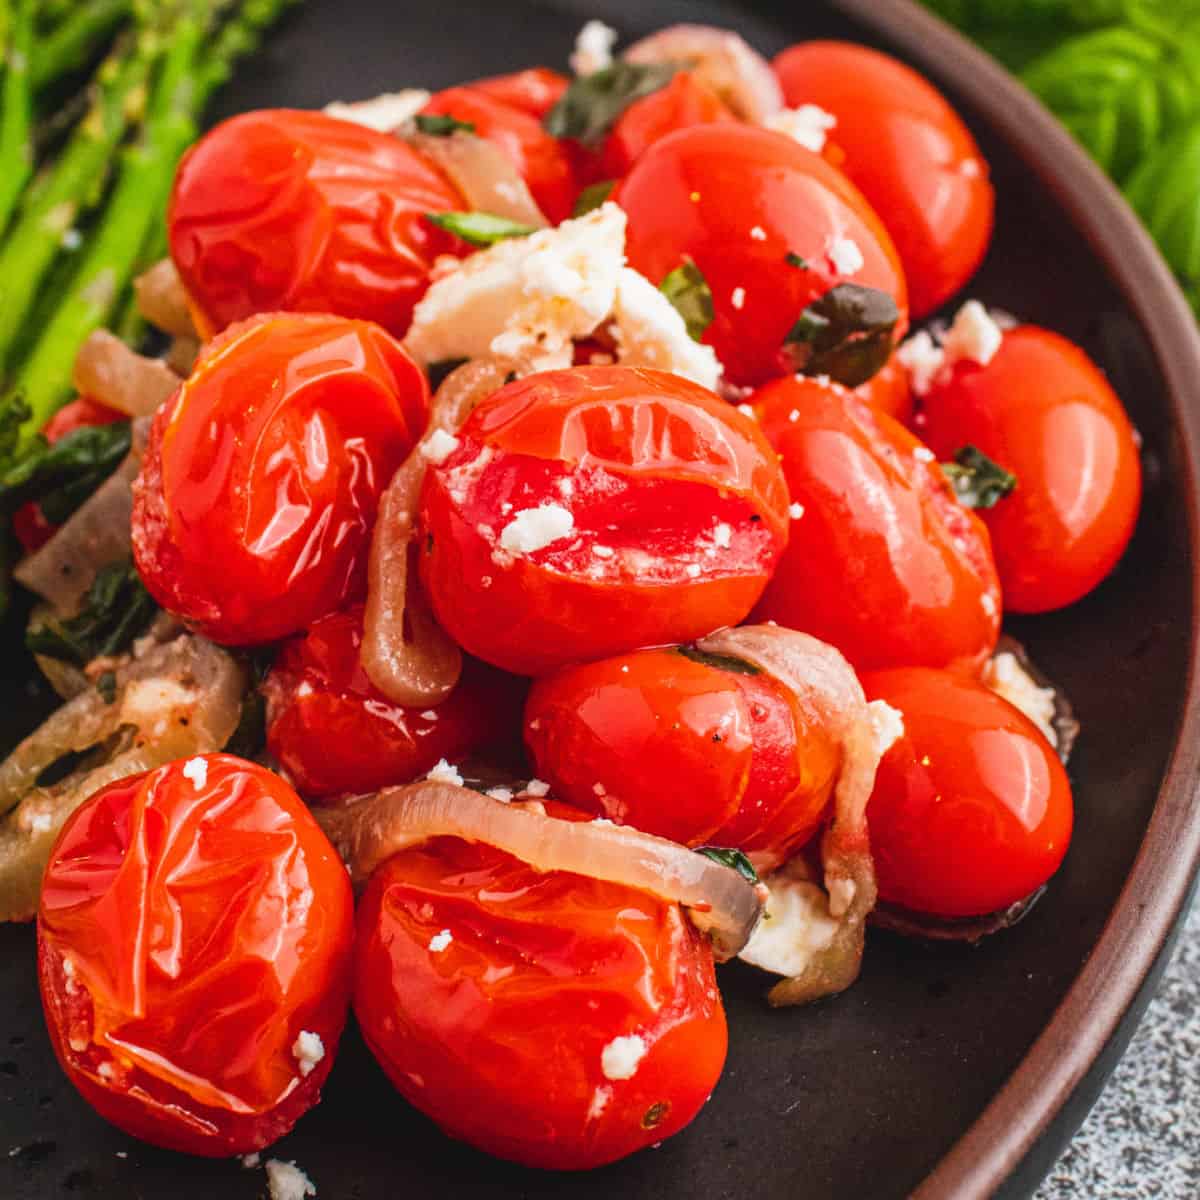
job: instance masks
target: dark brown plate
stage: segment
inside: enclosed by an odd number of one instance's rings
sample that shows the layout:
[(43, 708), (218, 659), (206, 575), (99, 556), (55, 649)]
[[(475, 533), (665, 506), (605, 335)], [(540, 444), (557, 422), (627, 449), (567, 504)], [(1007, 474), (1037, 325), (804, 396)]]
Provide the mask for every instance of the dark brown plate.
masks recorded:
[[(347, 1036), (323, 1103), (273, 1153), (299, 1162), (317, 1183), (321, 1200), (449, 1197), (666, 1197), (891, 1198), (907, 1195), (958, 1200), (1028, 1192), (1080, 1120), (1133, 1030), (1176, 929), (1200, 849), (1196, 792), (1200, 735), (1193, 645), (1200, 438), (1200, 347), (1192, 321), (1159, 258), (1113, 189), (1045, 113), (995, 66), (919, 9), (901, 0), (842, 0), (828, 6), (598, 0), (444, 0), (309, 0), (222, 99), (222, 115), (244, 108), (360, 97), (406, 85), (437, 86), (534, 62), (563, 63), (581, 19), (599, 15), (630, 37), (683, 18), (738, 27), (766, 53), (804, 36), (841, 36), (871, 42), (906, 57), (941, 84), (970, 119), (993, 166), (1000, 204), (996, 242), (971, 294), (1079, 340), (1108, 371), (1145, 438), (1148, 490), (1137, 538), (1116, 575), (1086, 601), (1062, 614), (1013, 624), (1037, 662), (1068, 689), (1084, 729), (1072, 767), (1078, 803), (1077, 834), (1065, 866), (1027, 922), (972, 949), (917, 945), (873, 932), (862, 979), (850, 993), (811, 1009), (773, 1012), (763, 1003), (764, 978), (734, 965), (721, 976), (732, 1031), (728, 1069), (713, 1099), (690, 1129), (667, 1144), (603, 1171), (568, 1179), (499, 1164), (445, 1138), (395, 1096), (353, 1032)], [(79, 1196), (249, 1199), (265, 1191), (262, 1173), (173, 1156), (132, 1142), (96, 1118), (58, 1073), (41, 1026), (29, 929), (0, 928), (0, 1195), (16, 1200)], [(28, 728), (46, 699), (34, 688), (12, 627), (6, 632), (0, 714), (8, 742)]]

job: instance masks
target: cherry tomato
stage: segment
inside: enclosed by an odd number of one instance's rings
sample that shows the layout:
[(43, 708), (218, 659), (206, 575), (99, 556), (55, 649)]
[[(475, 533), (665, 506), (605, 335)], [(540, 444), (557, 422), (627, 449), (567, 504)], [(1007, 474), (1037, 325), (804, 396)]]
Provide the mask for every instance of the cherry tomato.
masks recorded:
[(845, 281), (886, 293), (899, 309), (893, 337), (898, 340), (908, 323), (904, 274), (887, 232), (867, 202), (836, 168), (782, 134), (744, 125), (709, 124), (680, 130), (663, 138), (642, 154), (613, 194), (628, 217), (628, 263), (656, 283), (688, 260), (695, 264), (712, 291), (714, 318), (703, 337), (724, 363), (728, 380), (739, 385), (754, 385), (795, 370), (784, 343), (805, 308)]
[(266, 110), (241, 114), (217, 126), (189, 151), (179, 168), (168, 209), (170, 252), (203, 325), (215, 330), (257, 313), (281, 310), (328, 312), (376, 321), (398, 336), (406, 331), (413, 308), (428, 286), (428, 270), (435, 257), (462, 245), (423, 218), (426, 212), (462, 209), (462, 198), (448, 180), (400, 139), (318, 112)]
[(266, 642), (301, 630), (363, 591), (369, 533), (380, 493), (424, 429), (430, 401), (425, 376), (392, 338), (372, 324), (319, 315), (272, 314), (239, 324), (208, 345), (180, 390), (158, 410), (134, 493), (133, 546), (138, 571), (158, 602), (212, 639), (234, 645)]
[(167, 1148), (216, 1157), (258, 1150), (279, 1138), (315, 1103), (333, 1063), (348, 1007), (353, 928), (353, 900), (345, 867), (299, 798), (283, 781), (265, 769), (225, 754), (177, 762), (107, 785), (70, 817), (52, 852), (43, 883), (38, 922), (40, 987), (52, 1045), (71, 1082), (102, 1116), (129, 1134)]
[(569, 82), (565, 76), (546, 67), (536, 67), (509, 74), (477, 80), (469, 85), (472, 90), (482, 92), (497, 100), (528, 113), (540, 120), (553, 108), (567, 88)]
[(672, 1135), (692, 1120), (715, 1086), (725, 1058), (727, 1033), (709, 948), (679, 908), (627, 887), (562, 872), (538, 872), (493, 847), (444, 838), (400, 852), (375, 872), (359, 906), (354, 1007), (364, 1038), (398, 1091), (450, 1134), (494, 1155), (535, 1167), (573, 1170), (598, 1167)]
[[(41, 432), (51, 446), (78, 429), (104, 426), (127, 420), (128, 415), (87, 397), (80, 397), (59, 409), (47, 422)], [(25, 552), (32, 553), (48, 542), (59, 526), (47, 520), (39, 504), (32, 501), (23, 505), (12, 514), (12, 529)]]
[(754, 852), (775, 864), (812, 837), (822, 819), (841, 758), (828, 732), (805, 722), (790, 694), (774, 679), (734, 660), (716, 658), (685, 648), (650, 649), (566, 669), (536, 681), (526, 707), (525, 740), (537, 776), (549, 782), (554, 795), (582, 809), (689, 846), (712, 844)]
[(363, 631), (363, 608), (360, 604), (317, 621), (305, 635), (285, 643), (263, 684), (268, 716), (267, 742), (272, 754), (307, 798), (366, 792), (412, 780), (444, 758), (453, 763), (475, 750), (513, 738), (523, 690), (514, 679), (468, 659), (460, 682), (446, 700), (434, 707), (408, 708), (394, 703), (373, 687), (359, 661)]
[(862, 399), (902, 424), (907, 424), (912, 417), (914, 402), (908, 370), (893, 356), (870, 380), (854, 389)]
[(436, 93), (421, 111), (427, 114), (448, 115), (473, 125), (476, 134), (497, 146), (512, 162), (527, 185), (535, 201), (553, 225), (570, 216), (578, 189), (569, 155), (565, 147), (544, 129), (540, 119), (521, 109), (506, 103), (472, 86), (452, 88)]
[(834, 41), (813, 41), (790, 47), (772, 63), (789, 105), (815, 104), (837, 118), (831, 134), (843, 156), (841, 167), (883, 219), (903, 263), (913, 318), (923, 318), (960, 289), (975, 271), (987, 250), (993, 226), (994, 196), (987, 165), (967, 127), (944, 98), (928, 81), (897, 59), (863, 46)]
[(996, 644), (1000, 621), (1000, 592), (985, 525), (958, 502), (932, 453), (903, 427), (846, 390), (804, 378), (784, 378), (757, 393), (765, 433), (782, 456), (795, 514), (788, 548), (756, 612), (758, 620), (772, 619), (833, 644), (859, 669), (918, 664), (978, 671)]
[(868, 698), (884, 700), (903, 715), (904, 734), (882, 757), (868, 809), (870, 836), (881, 899), (915, 911), (947, 917), (978, 916), (1001, 910), (1031, 894), (1055, 873), (1069, 845), (1073, 820), (1072, 796), (1066, 772), (1044, 736), (1021, 711), (977, 682), (931, 669), (899, 669), (864, 674), (862, 682)]
[(1017, 477), (1017, 486), (1009, 496), (981, 514), (990, 531), (1006, 607), (1017, 612), (1043, 612), (1073, 603), (1097, 586), (1114, 568), (1132, 536), (1140, 506), (1141, 472), (1136, 436), (1120, 401), (1101, 372), (1081, 349), (1055, 333), (1031, 325), (1006, 331), (999, 350), (986, 366), (961, 360), (926, 395), (917, 425), (940, 458), (949, 459), (965, 445), (972, 444)]
[(787, 492), (776, 459), (754, 422), (710, 392), (676, 375), (617, 366), (596, 366), (541, 373), (508, 385), (478, 406), (460, 432), (458, 448), (426, 474), (421, 510), (421, 575), (439, 622), (469, 653), (517, 674), (541, 674), (558, 666), (644, 646), (690, 640), (746, 617), (769, 577), (786, 541)]

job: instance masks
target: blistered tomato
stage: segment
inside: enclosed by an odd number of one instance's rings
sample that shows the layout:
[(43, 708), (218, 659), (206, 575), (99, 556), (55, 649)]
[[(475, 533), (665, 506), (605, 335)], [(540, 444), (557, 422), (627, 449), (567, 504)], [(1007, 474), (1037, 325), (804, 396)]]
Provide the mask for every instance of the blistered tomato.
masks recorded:
[(281, 310), (323, 312), (376, 321), (398, 336), (406, 332), (413, 308), (428, 285), (428, 268), (436, 256), (462, 245), (424, 219), (427, 212), (462, 209), (463, 199), (449, 181), (400, 139), (318, 112), (267, 110), (241, 114), (217, 126), (190, 150), (179, 167), (168, 211), (170, 252), (202, 324), (214, 330), (257, 313)]
[(863, 46), (835, 41), (810, 41), (789, 48), (772, 63), (789, 105), (814, 104), (837, 118), (830, 136), (843, 156), (840, 166), (883, 219), (903, 263), (913, 317), (922, 318), (959, 290), (976, 270), (987, 248), (993, 227), (994, 196), (987, 165), (965, 124), (945, 99), (928, 81), (897, 59)]
[(617, 822), (691, 846), (707, 844), (739, 848), (775, 864), (812, 837), (824, 815), (841, 756), (827, 731), (806, 720), (782, 684), (749, 665), (684, 648), (646, 650), (567, 669), (536, 681), (526, 706), (525, 740), (535, 772), (559, 799)]
[(478, 406), (460, 432), (456, 449), (427, 472), (421, 504), (420, 559), (422, 578), (440, 624), (470, 653), (518, 674), (540, 674), (568, 662), (592, 659), (642, 646), (687, 641), (744, 618), (763, 590), (786, 541), (787, 492), (776, 458), (754, 422), (710, 392), (678, 376), (651, 370), (597, 366), (536, 374), (509, 385)]
[[(815, 361), (817, 322), (800, 322), (801, 314), (840, 283), (879, 292), (866, 312), (849, 307), (821, 333), (843, 348), (871, 331), (861, 322), (865, 317), (888, 324), (878, 341), (878, 361), (869, 369), (841, 360), (846, 383), (866, 380), (907, 326), (906, 288), (900, 261), (882, 222), (856, 188), (832, 165), (784, 135), (747, 125), (698, 125), (669, 134), (641, 155), (613, 195), (629, 217), (627, 251), (630, 264), (656, 284), (688, 261), (698, 269), (711, 292), (714, 317), (703, 336), (724, 364), (730, 382), (752, 386)], [(817, 374), (839, 369), (822, 361)], [(823, 348), (822, 359), (830, 360), (832, 345)], [(867, 371), (852, 380), (851, 367)]]
[(208, 345), (180, 390), (156, 414), (140, 474), (134, 485), (133, 550), (139, 573), (158, 602), (212, 639), (230, 644), (264, 643), (303, 629), (363, 590), (369, 534), (380, 493), (425, 427), (429, 400), (425, 376), (389, 334), (369, 323), (319, 315), (271, 314), (238, 325)]
[(709, 947), (678, 908), (630, 888), (562, 872), (538, 872), (493, 847), (444, 838), (396, 854), (374, 874), (358, 908), (354, 1010), (368, 1045), (401, 1095), (452, 1135), (496, 1156), (536, 1167), (575, 1170), (600, 1166), (669, 1137), (693, 1119), (717, 1082), (725, 1058), (727, 1033)]
[(302, 636), (285, 643), (261, 687), (267, 702), (267, 743), (272, 754), (306, 797), (318, 798), (347, 793), (360, 793), (407, 782), (426, 772), (442, 758), (454, 763), (474, 750), (514, 739), (523, 689), (515, 679), (468, 659), (459, 683), (447, 699), (433, 707), (407, 708), (391, 701), (373, 686), (359, 663), (364, 621), (361, 604), (347, 610), (320, 619)]
[(1065, 771), (1045, 737), (1020, 711), (980, 684), (946, 672), (916, 669), (867, 673), (861, 679), (868, 698), (884, 700), (902, 714), (905, 734), (882, 756), (867, 814), (880, 898), (917, 912), (946, 917), (977, 916), (999, 911), (1029, 895), (1047, 881), (1060, 865), (1070, 840), (1073, 820), (1072, 791)]
[(1132, 536), (1140, 505), (1141, 471), (1136, 436), (1120, 401), (1102, 373), (1081, 349), (1055, 333), (1029, 325), (1005, 331), (999, 350), (986, 365), (961, 360), (934, 382), (917, 419), (923, 436), (946, 461), (965, 445), (973, 445), (1018, 478), (1012, 494), (981, 514), (990, 531), (1006, 608), (1021, 612), (1041, 612), (1071, 604), (1097, 586), (1114, 568)]
[(844, 389), (809, 379), (790, 378), (777, 381), (755, 394), (765, 433), (781, 455), (793, 503), (790, 544), (756, 612), (758, 619), (772, 619), (833, 644), (859, 669), (920, 664), (977, 671), (997, 643), (1002, 602), (986, 526), (957, 500), (931, 451), (900, 425)]
[(69, 818), (52, 852), (44, 877), (38, 921), (40, 986), (49, 1032), (56, 1055), (73, 1084), (100, 1114), (129, 1134), (158, 1145), (194, 1154), (224, 1156), (255, 1151), (280, 1138), (316, 1101), (334, 1060), (348, 1005), (353, 931), (353, 900), (346, 869), (296, 793), (266, 769), (227, 755), (206, 755), (106, 785)]

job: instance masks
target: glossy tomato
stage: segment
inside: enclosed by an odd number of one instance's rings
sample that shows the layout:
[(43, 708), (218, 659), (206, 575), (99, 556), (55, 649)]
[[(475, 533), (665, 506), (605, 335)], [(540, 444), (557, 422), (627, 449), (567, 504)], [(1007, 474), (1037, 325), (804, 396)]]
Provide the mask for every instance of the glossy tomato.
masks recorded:
[(44, 877), (38, 921), (40, 985), (54, 1052), (74, 1085), (101, 1115), (135, 1137), (172, 1149), (216, 1157), (258, 1150), (279, 1138), (315, 1103), (332, 1065), (347, 1013), (353, 932), (353, 900), (345, 867), (295, 792), (266, 769), (227, 755), (209, 755), (175, 763), (107, 785), (81, 806), (67, 822), (52, 852)]
[(472, 89), (486, 94), (513, 107), (528, 113), (540, 120), (555, 106), (568, 86), (568, 80), (564, 75), (546, 67), (535, 67), (516, 72), (475, 81), (469, 85)]
[(679, 908), (627, 887), (562, 872), (538, 872), (495, 848), (444, 838), (400, 852), (375, 872), (359, 906), (354, 993), (355, 1012), (365, 1039), (398, 1091), (451, 1135), (499, 1157), (542, 1168), (583, 1169), (601, 1166), (672, 1135), (693, 1119), (718, 1080), (728, 1040), (709, 947)]
[(241, 114), (217, 126), (187, 153), (177, 173), (167, 217), (171, 253), (205, 333), (260, 312), (282, 310), (328, 312), (375, 321), (399, 336), (407, 329), (413, 308), (427, 287), (429, 266), (437, 255), (462, 245), (423, 218), (426, 212), (462, 209), (463, 199), (449, 181), (400, 139), (318, 112), (267, 110)]
[(902, 713), (905, 734), (883, 755), (867, 813), (881, 899), (918, 912), (947, 917), (979, 916), (1001, 910), (1036, 891), (1057, 869), (1069, 845), (1074, 809), (1067, 775), (1049, 743), (1033, 723), (1009, 703), (980, 684), (949, 673), (926, 669), (902, 669), (864, 674), (861, 681), (870, 700), (881, 699)]
[(811, 379), (787, 378), (767, 386), (756, 395), (766, 434), (780, 454), (794, 506), (789, 546), (757, 610), (757, 619), (772, 619), (835, 645), (857, 669), (921, 664), (977, 671), (997, 643), (1001, 612), (1000, 591), (985, 525), (959, 503), (930, 451), (903, 427), (846, 390)]
[(737, 847), (774, 866), (811, 838), (823, 818), (840, 761), (838, 747), (827, 731), (804, 720), (793, 698), (777, 680), (743, 663), (680, 647), (645, 650), (567, 669), (536, 681), (526, 706), (525, 741), (537, 776), (550, 783), (553, 795), (582, 809), (689, 846), (708, 844)]
[(514, 739), (524, 687), (516, 680), (468, 658), (460, 681), (445, 701), (432, 707), (408, 708), (392, 702), (372, 685), (360, 663), (364, 610), (358, 605), (318, 620), (305, 635), (285, 643), (261, 687), (267, 702), (267, 742), (271, 753), (305, 796), (313, 798), (370, 791), (410, 781), (427, 771), (443, 758), (455, 763), (474, 750)]
[[(613, 196), (629, 217), (627, 251), (630, 264), (657, 284), (687, 261), (697, 266), (711, 292), (714, 317), (703, 337), (725, 365), (726, 377), (737, 385), (753, 385), (796, 369), (795, 352), (784, 345), (799, 327), (812, 335), (816, 321), (799, 322), (802, 313), (841, 283), (871, 290), (882, 309), (892, 310), (892, 337), (898, 341), (908, 323), (904, 273), (885, 228), (863, 197), (835, 167), (782, 134), (746, 125), (697, 125), (668, 135), (640, 156)], [(842, 341), (865, 331), (848, 327), (837, 330)]]
[(188, 380), (156, 414), (140, 475), (134, 484), (133, 549), (139, 573), (158, 602), (212, 639), (230, 644), (264, 643), (303, 629), (363, 590), (369, 536), (379, 495), (424, 429), (430, 400), (425, 376), (395, 341), (376, 325), (329, 316), (273, 314), (239, 324), (205, 347)]
[(772, 63), (789, 105), (815, 104), (837, 118), (830, 136), (843, 156), (840, 166), (883, 219), (903, 263), (913, 318), (923, 318), (960, 289), (975, 271), (987, 250), (993, 226), (994, 196), (987, 165), (967, 127), (944, 98), (928, 81), (897, 59), (864, 46), (835, 41), (810, 41), (789, 48)]
[(518, 674), (540, 674), (561, 665), (645, 646), (690, 640), (745, 617), (764, 587), (786, 542), (787, 492), (777, 461), (755, 423), (708, 391), (676, 375), (618, 366), (596, 366), (536, 374), (505, 387), (477, 407), (460, 432), (457, 449), (426, 474), (421, 511), (421, 575), (439, 622), (468, 652)]
[(894, 354), (881, 369), (867, 382), (854, 389), (859, 396), (873, 406), (902, 424), (907, 424), (913, 416), (914, 398), (911, 390), (909, 373)]
[(1132, 536), (1140, 506), (1141, 472), (1136, 436), (1120, 401), (1102, 373), (1081, 349), (1055, 333), (1031, 325), (1006, 331), (998, 351), (986, 365), (961, 360), (934, 382), (917, 419), (923, 435), (940, 457), (948, 460), (965, 445), (973, 445), (1018, 478), (1014, 492), (981, 514), (990, 531), (1006, 608), (1021, 612), (1041, 612), (1068, 605), (1092, 590), (1114, 568)]
[(436, 93), (421, 111), (427, 115), (448, 115), (473, 126), (477, 135), (494, 144), (510, 159), (545, 216), (554, 224), (570, 216), (578, 188), (567, 149), (546, 131), (538, 118), (473, 86), (452, 88)]

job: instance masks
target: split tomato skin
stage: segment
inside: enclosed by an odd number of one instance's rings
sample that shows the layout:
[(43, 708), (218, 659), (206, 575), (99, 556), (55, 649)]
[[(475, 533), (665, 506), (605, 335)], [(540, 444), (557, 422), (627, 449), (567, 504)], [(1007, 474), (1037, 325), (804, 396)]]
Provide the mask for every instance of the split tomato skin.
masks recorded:
[(963, 287), (981, 262), (989, 244), (994, 222), (994, 195), (987, 164), (965, 124), (937, 89), (905, 64), (872, 48), (843, 42), (816, 40), (793, 46), (778, 55), (772, 64), (789, 105), (814, 104), (835, 116), (838, 122), (829, 135), (843, 156), (840, 167), (882, 217), (902, 261), (914, 320), (928, 315)]
[(945, 672), (921, 668), (864, 673), (861, 680), (869, 700), (884, 700), (902, 714), (905, 734), (883, 755), (867, 812), (880, 898), (913, 911), (951, 918), (983, 915), (1002, 910), (1031, 894), (1054, 874), (1067, 851), (1073, 826), (1073, 805), (1068, 775), (1047, 740), (1025, 715), (979, 683)]
[(523, 689), (519, 681), (467, 658), (460, 680), (449, 696), (437, 706), (405, 707), (386, 698), (369, 680), (359, 660), (363, 633), (363, 605), (356, 605), (318, 620), (305, 634), (284, 644), (261, 687), (267, 703), (267, 745), (272, 755), (306, 798), (325, 799), (340, 795), (362, 793), (411, 781), (431, 769), (441, 758), (455, 763), (475, 750), (508, 741), (516, 734)]
[(461, 250), (461, 243), (426, 220), (426, 212), (462, 209), (462, 198), (448, 180), (400, 139), (318, 112), (278, 109), (244, 113), (219, 124), (186, 154), (177, 173), (168, 211), (170, 252), (206, 335), (257, 313), (282, 310), (330, 313), (377, 322), (399, 337), (407, 330), (414, 306), (427, 289), (429, 268), (437, 255)]
[[(398, 1091), (450, 1135), (498, 1157), (544, 1169), (581, 1170), (602, 1166), (671, 1136), (690, 1122), (711, 1093), (723, 1067), (728, 1037), (709, 948), (679, 908), (623, 886), (562, 872), (538, 872), (493, 847), (443, 838), (398, 853), (375, 872), (359, 904), (354, 993), (355, 1013), (368, 1045)], [(606, 1047), (623, 1037), (635, 1052), (623, 1069), (604, 1068)]]
[(364, 592), (369, 537), (380, 493), (422, 433), (428, 417), (429, 395), (425, 376), (394, 339), (372, 324), (309, 314), (269, 314), (237, 325), (206, 347), (189, 378), (155, 416), (140, 475), (134, 483), (133, 550), (138, 571), (155, 600), (212, 640), (233, 645), (260, 644), (297, 632)]
[[(278, 1139), (313, 1105), (332, 1066), (348, 1009), (353, 930), (353, 900), (345, 867), (299, 798), (283, 781), (263, 768), (227, 755), (207, 755), (117, 781), (98, 791), (66, 822), (45, 873), (38, 919), (38, 962), (42, 999), (53, 1048), (70, 1081), (102, 1116), (134, 1137), (174, 1150), (214, 1157), (257, 1151)], [(303, 1031), (319, 1036), (325, 1052), (306, 1075), (292, 1048)]]
[[(599, 365), (540, 373), (506, 386), (477, 407), (460, 432), (458, 448), (427, 472), (422, 495), (419, 536), (421, 578), (440, 624), (470, 653), (515, 674), (540, 675), (561, 666), (648, 646), (688, 641), (745, 618), (762, 591), (786, 542), (787, 491), (776, 458), (754, 422), (704, 388), (665, 372)], [(514, 536), (547, 530), (546, 516), (554, 528), (526, 547)]]
[(1064, 607), (1089, 593), (1114, 569), (1132, 537), (1141, 503), (1141, 466), (1135, 431), (1110, 383), (1082, 349), (1052, 331), (1026, 325), (1006, 331), (998, 351), (987, 365), (961, 361), (924, 396), (918, 426), (931, 447), (947, 460), (964, 445), (974, 445), (1018, 478), (1015, 490), (981, 516), (989, 528), (1006, 609), (1033, 614)]
[(788, 548), (756, 611), (755, 619), (776, 621), (835, 645), (858, 670), (898, 666), (935, 666), (977, 673), (996, 645), (1001, 620), (1001, 595), (986, 526), (956, 499), (932, 452), (900, 425), (844, 388), (796, 377), (777, 381), (755, 394), (765, 433), (780, 454), (793, 501), (802, 515), (793, 520)]
[[(852, 183), (838, 169), (783, 134), (747, 125), (708, 124), (677, 130), (643, 152), (612, 196), (628, 215), (628, 263), (656, 284), (689, 260), (700, 270), (712, 293), (714, 318), (702, 338), (723, 362), (729, 382), (752, 387), (793, 371), (784, 343), (804, 309), (842, 282), (882, 291), (895, 301), (899, 316), (892, 337), (897, 343), (907, 326), (907, 293), (901, 262), (881, 221)], [(849, 262), (838, 250), (861, 255), (862, 263)]]

